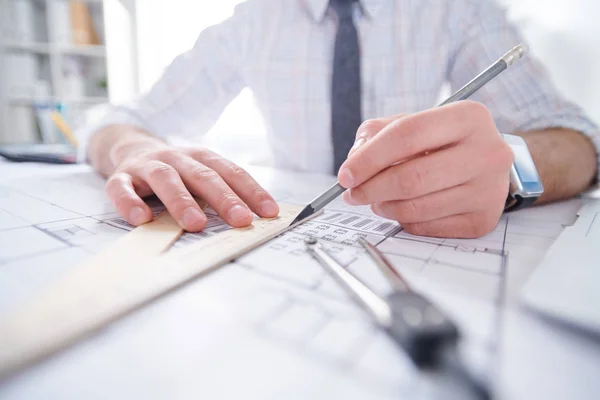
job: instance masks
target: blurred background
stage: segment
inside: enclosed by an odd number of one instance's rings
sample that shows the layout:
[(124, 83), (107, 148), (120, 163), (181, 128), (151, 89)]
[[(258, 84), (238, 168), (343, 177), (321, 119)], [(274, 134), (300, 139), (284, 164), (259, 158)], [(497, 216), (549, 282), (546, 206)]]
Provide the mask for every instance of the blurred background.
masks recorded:
[[(80, 124), (85, 111), (108, 101), (121, 102), (147, 90), (158, 78), (175, 56), (191, 47), (201, 30), (228, 18), (239, 0), (0, 0), (0, 143), (47, 142), (64, 140), (53, 122), (52, 113), (59, 113), (70, 126)], [(507, 7), (510, 16), (521, 28), (535, 55), (545, 61), (557, 86), (570, 99), (581, 105), (596, 122), (600, 120), (600, 0), (496, 0)], [(226, 110), (210, 133), (199, 141), (242, 163), (269, 164), (264, 128), (249, 89), (244, 91)], [(257, 149), (249, 155), (248, 148)]]

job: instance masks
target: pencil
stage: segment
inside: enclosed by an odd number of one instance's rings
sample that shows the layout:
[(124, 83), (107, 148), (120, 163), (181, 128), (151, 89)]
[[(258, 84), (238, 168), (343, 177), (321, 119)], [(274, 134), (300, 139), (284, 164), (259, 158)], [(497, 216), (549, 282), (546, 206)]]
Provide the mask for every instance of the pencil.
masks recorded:
[[(525, 55), (527, 49), (524, 45), (519, 44), (504, 55), (499, 60), (476, 77), (460, 89), (445, 101), (438, 106), (440, 107), (458, 101), (467, 99), (485, 85)], [(347, 190), (337, 182), (335, 184), (308, 204), (295, 219), (290, 226), (295, 224), (300, 221), (307, 218), (315, 212), (320, 210), (344, 192)]]
[(67, 123), (62, 116), (62, 115), (55, 111), (52, 111), (51, 116), (52, 120), (59, 130), (63, 135), (74, 147), (78, 147), (78, 142), (75, 136)]

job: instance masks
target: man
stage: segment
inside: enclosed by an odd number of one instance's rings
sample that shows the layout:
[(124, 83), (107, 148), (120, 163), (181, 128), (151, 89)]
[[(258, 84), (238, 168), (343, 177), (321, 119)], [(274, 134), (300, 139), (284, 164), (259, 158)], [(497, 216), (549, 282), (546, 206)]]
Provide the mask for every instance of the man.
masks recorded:
[(200, 134), (206, 132), (226, 105), (246, 86), (251, 87), (266, 121), (276, 163), (279, 168), (338, 174), (339, 182), (348, 189), (343, 198), (350, 204), (370, 204), (375, 214), (399, 221), (410, 234), (455, 237), (478, 237), (495, 228), (507, 198), (512, 152), (497, 132), (519, 134), (526, 140), (546, 189), (539, 203), (568, 198), (587, 188), (597, 175), (599, 130), (573, 105), (560, 98), (537, 62), (529, 56), (483, 88), (474, 98), (480, 102), (466, 101), (432, 109), (444, 82), (456, 90), (522, 40), (493, 0), (250, 0), (238, 6), (232, 18), (203, 32), (192, 49), (176, 59), (150, 92), (128, 106), (114, 107), (99, 125), (91, 126), (83, 136), (89, 137), (86, 156), (96, 169), (108, 177), (107, 193), (122, 216), (135, 226), (150, 221), (153, 213), (141, 199), (155, 192), (182, 227), (191, 232), (203, 229), (207, 220), (192, 196), (204, 198), (229, 224), (240, 227), (252, 222), (252, 211), (263, 217), (277, 216), (278, 208), (272, 197), (239, 167), (206, 149), (186, 150), (169, 146), (161, 140), (171, 134)]

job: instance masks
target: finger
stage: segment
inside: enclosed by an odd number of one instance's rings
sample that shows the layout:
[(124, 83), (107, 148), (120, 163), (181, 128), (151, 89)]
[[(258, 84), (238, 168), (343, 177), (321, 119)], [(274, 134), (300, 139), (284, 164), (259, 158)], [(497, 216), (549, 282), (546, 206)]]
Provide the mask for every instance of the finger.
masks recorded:
[(438, 149), (460, 141), (472, 134), (475, 130), (495, 132), (494, 122), (485, 106), (472, 102), (464, 101), (425, 111), (393, 121), (349, 157), (340, 169), (338, 176), (340, 184), (347, 188), (352, 188), (361, 184), (379, 172), (396, 163), (419, 154)]
[(187, 189), (177, 171), (171, 166), (160, 161), (153, 161), (144, 165), (139, 172), (141, 177), (145, 180), (155, 194), (164, 204), (173, 218), (179, 223), (181, 227), (190, 232), (196, 232), (201, 230), (206, 226), (207, 219), (197, 203)]
[(471, 213), (465, 214), (455, 215), (432, 221), (412, 224), (403, 224), (404, 231), (414, 235), (445, 238), (478, 238), (491, 232), (497, 225), (498, 219), (485, 218), (481, 213)]
[(491, 176), (498, 174), (503, 174), (508, 171), (512, 162), (512, 151), (502, 143), (498, 147), (494, 141), (484, 146), (456, 146), (444, 149), (428, 155), (423, 155), (388, 168), (382, 171), (362, 184), (344, 193), (344, 198), (350, 205), (363, 205), (395, 200), (403, 200), (412, 199), (464, 184), (483, 174)]
[(357, 150), (370, 139), (379, 133), (382, 129), (395, 120), (405, 116), (407, 114), (399, 114), (386, 118), (382, 118), (370, 119), (363, 122), (358, 129), (356, 135), (355, 142), (353, 146), (349, 152), (349, 156)]
[(223, 158), (212, 152), (201, 151), (192, 153), (195, 159), (217, 172), (229, 187), (257, 214), (262, 217), (269, 218), (276, 217), (279, 213), (279, 207), (271, 195), (254, 180), (247, 171), (230, 161)]
[(106, 191), (109, 198), (121, 216), (134, 226), (138, 226), (152, 220), (153, 216), (151, 209), (140, 197), (136, 192), (133, 185), (131, 175), (124, 173), (116, 173), (109, 178), (106, 184)]
[(373, 204), (372, 209), (374, 213), (380, 216), (400, 222), (402, 225), (428, 222), (455, 215), (482, 212), (497, 215), (501, 214), (508, 189), (508, 177), (497, 178), (497, 183), (485, 182), (473, 182), (417, 198), (407, 200), (389, 201)]
[(236, 227), (242, 227), (250, 225), (253, 219), (252, 213), (248, 207), (227, 184), (217, 172), (205, 165), (187, 156), (179, 156), (170, 162), (179, 173), (186, 186), (197, 196), (201, 198), (205, 201), (230, 225)]

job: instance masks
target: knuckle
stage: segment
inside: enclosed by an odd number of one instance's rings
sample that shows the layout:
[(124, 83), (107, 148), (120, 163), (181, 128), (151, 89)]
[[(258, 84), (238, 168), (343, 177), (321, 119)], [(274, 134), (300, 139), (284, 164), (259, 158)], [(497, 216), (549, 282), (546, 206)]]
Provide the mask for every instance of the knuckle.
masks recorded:
[(401, 119), (395, 121), (390, 124), (387, 129), (381, 133), (385, 136), (385, 140), (389, 143), (400, 143), (406, 154), (413, 154), (417, 152), (418, 145), (420, 140), (419, 136), (422, 137), (419, 133), (423, 134), (424, 130), (424, 125), (420, 115), (409, 115)]
[(171, 160), (175, 154), (177, 152), (173, 149), (169, 148), (165, 148), (154, 151), (153, 154), (152, 152), (151, 158), (157, 160), (164, 161)]
[(261, 200), (271, 200), (271, 196), (261, 187), (260, 186), (256, 186), (253, 190), (251, 196), (253, 198), (260, 201)]
[(361, 173), (361, 171), (367, 171), (372, 170), (374, 165), (377, 165), (377, 160), (371, 151), (363, 151), (365, 152), (360, 152), (353, 154), (350, 162), (352, 165), (350, 168), (355, 175), (355, 177)]
[(168, 178), (172, 176), (175, 172), (174, 168), (167, 164), (160, 161), (150, 161), (145, 165), (146, 172), (148, 179), (153, 180), (160, 180)]
[(372, 136), (378, 133), (385, 125), (384, 121), (380, 119), (370, 119), (364, 121), (359, 127), (357, 131), (357, 136)]
[(209, 149), (205, 147), (203, 147), (199, 149), (199, 154), (206, 157), (214, 157), (218, 156), (216, 153)]
[(118, 195), (123, 192), (127, 193), (125, 183), (128, 178), (125, 173), (116, 173), (110, 177), (107, 181), (105, 185), (105, 189), (106, 193), (110, 196)]
[(394, 128), (389, 131), (398, 134), (409, 134), (413, 132), (419, 132), (423, 130), (423, 118), (426, 118), (420, 114), (413, 114), (404, 117), (394, 122), (392, 128)]
[(176, 190), (168, 204), (167, 207), (177, 215), (181, 214), (189, 207), (196, 203), (195, 202), (188, 192), (182, 188), (177, 190)]
[(417, 222), (423, 219), (425, 212), (425, 208), (423, 204), (413, 199), (409, 199), (411, 200), (406, 200), (400, 203), (398, 210), (397, 217), (402, 220), (408, 222)]
[(183, 214), (187, 208), (191, 207), (190, 206), (189, 202), (188, 202), (183, 199), (178, 199), (173, 201), (167, 206), (167, 207), (169, 211), (176, 219), (180, 219)]
[(131, 205), (135, 202), (134, 193), (128, 186), (124, 185), (124, 180), (127, 177), (116, 175), (118, 176), (112, 176), (107, 182), (105, 188), (108, 195), (112, 202), (116, 208), (121, 210), (126, 208)]
[(398, 113), (400, 114), (396, 114), (387, 119), (387, 121), (389, 121), (398, 120), (403, 118), (410, 114), (406, 113)]
[(363, 187), (360, 186), (355, 188), (351, 189), (351, 196), (353, 200), (358, 202), (362, 204), (366, 202), (367, 200), (366, 192)]
[(482, 103), (476, 101), (470, 100), (465, 100), (461, 103), (464, 109), (464, 112), (468, 114), (470, 118), (474, 117), (478, 119), (487, 119), (492, 120), (492, 115), (488, 108)]
[(425, 228), (424, 224), (420, 223), (410, 223), (408, 224), (404, 224), (403, 227), (407, 232), (413, 235), (420, 236), (427, 236), (427, 231)]
[(113, 202), (117, 208), (118, 209), (123, 207), (127, 205), (128, 204), (132, 203), (132, 199), (130, 194), (126, 191), (121, 191), (121, 192), (117, 194), (113, 201)]
[(220, 193), (218, 202), (219, 206), (225, 208), (223, 209), (227, 209), (231, 207), (236, 204), (239, 204), (240, 202), (237, 196), (234, 194), (230, 192), (224, 192)]
[(400, 199), (409, 199), (417, 196), (420, 192), (422, 188), (423, 184), (423, 172), (419, 168), (409, 167), (405, 167), (404, 171), (395, 174), (395, 183)]
[(120, 175), (115, 174), (108, 178), (108, 179), (105, 184), (105, 188), (106, 192), (110, 195), (112, 192), (116, 190), (121, 186), (122, 178)]
[(219, 178), (219, 175), (213, 170), (201, 164), (195, 164), (191, 169), (189, 173), (194, 180), (203, 181), (213, 181)]
[(416, 193), (420, 193), (421, 190), (423, 186), (423, 183), (424, 179), (422, 170), (419, 168), (413, 168), (411, 172), (412, 180), (409, 180), (409, 182), (412, 186), (413, 191)]
[(489, 233), (494, 229), (495, 225), (490, 218), (489, 218), (475, 214), (468, 217), (465, 223), (465, 227), (463, 233), (465, 237), (472, 238), (477, 238), (485, 235)]
[(383, 208), (383, 204), (381, 203), (374, 203), (370, 205), (370, 207), (371, 211), (376, 215), (380, 216), (385, 218), (385, 214)]
[(229, 172), (229, 173), (233, 178), (242, 179), (248, 179), (250, 176), (246, 170), (234, 163), (228, 163), (227, 168)]
[(452, 227), (448, 225), (446, 221), (440, 220), (436, 220), (434, 221), (424, 222), (420, 222), (408, 224), (405, 228), (408, 232), (414, 235), (420, 236), (435, 237), (445, 237), (449, 236), (448, 233), (453, 231)]
[(191, 157), (199, 161), (206, 162), (213, 160), (219, 159), (221, 157), (217, 155), (217, 154), (210, 150), (206, 148), (202, 147), (198, 148), (195, 148), (189, 153)]

